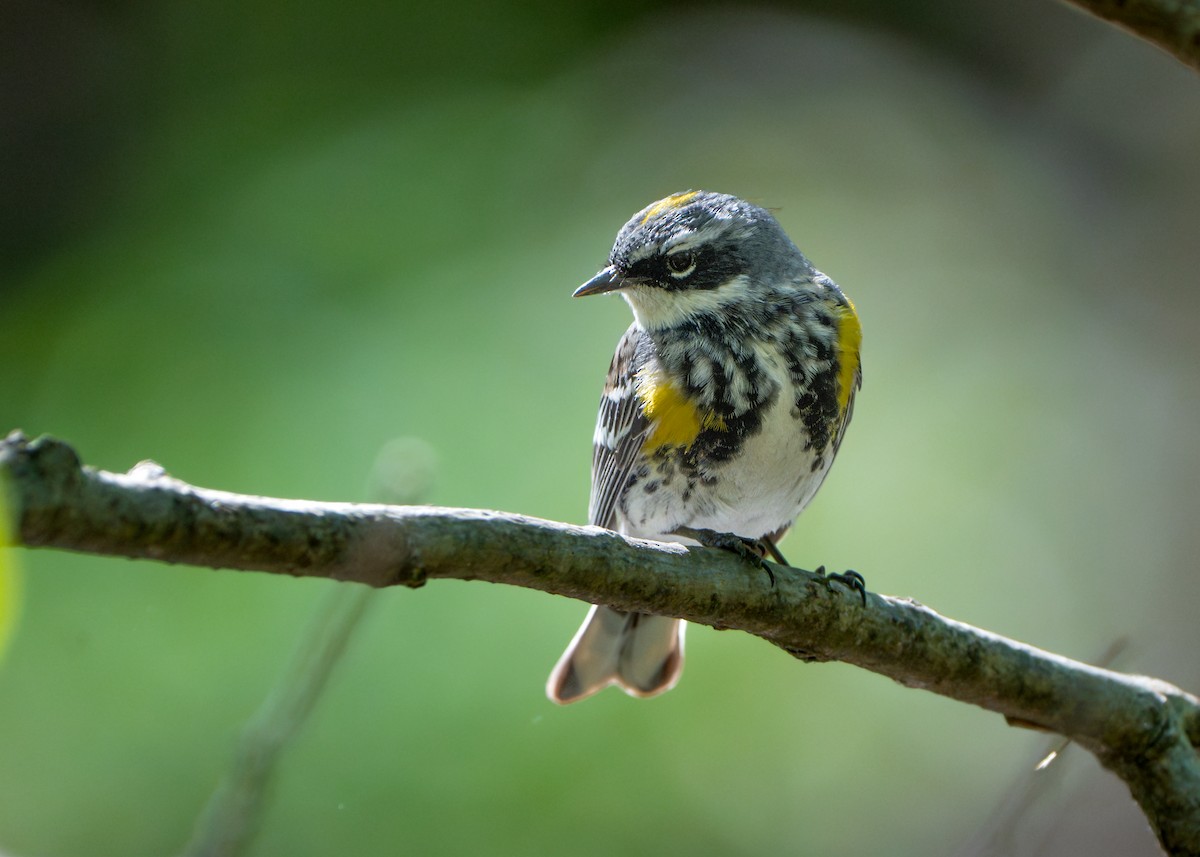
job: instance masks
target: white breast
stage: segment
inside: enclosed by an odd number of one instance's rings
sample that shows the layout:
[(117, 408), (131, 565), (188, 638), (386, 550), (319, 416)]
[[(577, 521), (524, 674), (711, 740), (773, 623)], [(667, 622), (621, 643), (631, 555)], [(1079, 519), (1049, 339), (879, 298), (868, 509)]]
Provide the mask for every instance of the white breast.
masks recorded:
[(779, 391), (764, 417), (761, 429), (746, 441), (734, 459), (719, 464), (710, 471), (716, 482), (698, 482), (685, 492), (686, 481), (674, 480), (651, 495), (640, 495), (630, 504), (635, 520), (621, 521), (623, 532), (650, 538), (680, 540), (665, 534), (678, 525), (733, 533), (750, 538), (758, 538), (793, 522), (815, 494), (829, 468), (830, 456), (826, 455), (814, 470), (817, 455), (805, 446), (808, 438), (802, 424), (790, 414), (797, 395), (777, 353), (764, 346), (759, 353), (761, 364), (779, 384)]
[[(767, 534), (793, 522), (817, 491), (829, 467), (829, 460), (824, 460), (813, 470), (817, 457), (811, 449), (805, 449), (807, 438), (801, 423), (793, 418), (790, 412), (794, 397), (781, 393), (765, 418), (761, 431), (746, 441), (740, 456), (717, 471), (718, 482), (713, 487), (716, 498), (715, 505), (690, 526), (734, 533), (754, 538)], [(790, 384), (785, 384), (784, 391), (790, 391)]]

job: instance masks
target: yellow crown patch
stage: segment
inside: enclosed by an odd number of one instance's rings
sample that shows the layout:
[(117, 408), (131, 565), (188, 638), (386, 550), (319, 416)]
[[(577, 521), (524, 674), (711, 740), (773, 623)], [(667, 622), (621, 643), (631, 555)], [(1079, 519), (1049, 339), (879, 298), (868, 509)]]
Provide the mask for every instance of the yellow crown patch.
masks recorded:
[(698, 191), (689, 191), (669, 196), (651, 205), (647, 210), (641, 222), (644, 224), (653, 218), (667, 211), (681, 207), (698, 195)]

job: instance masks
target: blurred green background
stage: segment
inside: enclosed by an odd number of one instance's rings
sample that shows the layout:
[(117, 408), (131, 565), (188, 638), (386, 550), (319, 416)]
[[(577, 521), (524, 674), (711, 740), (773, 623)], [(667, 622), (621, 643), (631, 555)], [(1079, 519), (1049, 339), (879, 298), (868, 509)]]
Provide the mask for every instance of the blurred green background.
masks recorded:
[[(1195, 333), (1200, 205), (1200, 79), (1148, 45), (1058, 3), (819, 2), (749, 8), (659, 3), (335, 4), (330, 2), (66, 3), (8, 0), (0, 10), (0, 431), (51, 432), (75, 444), (88, 463), (121, 471), (148, 457), (190, 482), (228, 490), (332, 500), (363, 500), (375, 455), (392, 437), (425, 438), (438, 460), (430, 501), (584, 520), (592, 425), (604, 370), (629, 313), (620, 299), (571, 301), (570, 291), (602, 265), (617, 227), (647, 202), (687, 187), (729, 191), (772, 207), (801, 248), (857, 301), (865, 328), (865, 384), (837, 468), (783, 547), (794, 563), (859, 569), (874, 590), (917, 598), (947, 615), (1081, 659), (1097, 658), (1118, 636), (1131, 640), (1118, 665), (1200, 689), (1197, 487), (1200, 470), (1200, 347)], [(1005, 726), (1000, 718), (843, 665), (803, 666), (758, 639), (693, 627), (683, 683), (664, 698), (640, 704), (613, 691), (566, 710), (545, 701), (543, 679), (584, 613), (584, 605), (527, 591), (450, 582), (380, 594), (280, 773), (253, 855), (530, 854), (1153, 854), (1157, 848), (1123, 786), (1075, 748), (1028, 786), (1049, 739)], [(21, 624), (0, 667), (0, 851), (21, 857), (164, 855), (178, 851), (229, 760), (236, 739), (332, 584), (28, 550)], [(1005, 816), (1014, 795), (1033, 795), (1032, 810)]]

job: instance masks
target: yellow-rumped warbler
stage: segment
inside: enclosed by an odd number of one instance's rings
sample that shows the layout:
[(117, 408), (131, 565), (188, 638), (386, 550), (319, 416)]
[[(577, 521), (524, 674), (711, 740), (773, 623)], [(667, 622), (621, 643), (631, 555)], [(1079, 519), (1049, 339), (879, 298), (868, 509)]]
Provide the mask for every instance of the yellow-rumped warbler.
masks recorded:
[[(778, 557), (775, 544), (817, 492), (839, 448), (861, 380), (860, 358), (861, 328), (853, 305), (831, 279), (815, 269), (766, 210), (729, 195), (691, 191), (670, 196), (638, 212), (619, 232), (605, 268), (575, 291), (575, 297), (619, 291), (633, 310), (634, 321), (619, 342), (607, 376), (595, 431), (589, 523), (636, 537), (735, 548), (749, 544)], [(615, 683), (632, 696), (649, 697), (672, 688), (681, 675), (684, 623), (673, 618), (621, 612), (601, 605), (593, 608), (550, 675), (546, 690), (551, 700), (565, 705)], [(860, 589), (862, 579), (850, 573), (840, 579)]]

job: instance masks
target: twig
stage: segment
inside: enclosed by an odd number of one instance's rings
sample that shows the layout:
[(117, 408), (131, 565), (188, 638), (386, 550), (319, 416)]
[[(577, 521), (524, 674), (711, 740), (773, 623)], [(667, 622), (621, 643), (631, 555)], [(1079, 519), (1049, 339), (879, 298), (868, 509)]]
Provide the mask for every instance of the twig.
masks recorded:
[(1125, 781), (1169, 853), (1200, 856), (1200, 700), (1167, 682), (1095, 668), (943, 617), (916, 602), (872, 593), (865, 600), (808, 571), (775, 566), (776, 586), (730, 553), (626, 538), (608, 531), (483, 510), (326, 503), (247, 496), (197, 488), (166, 475), (156, 465), (140, 465), (125, 475), (84, 468), (69, 445), (47, 438), (29, 441), (16, 432), (0, 444), (0, 473), (7, 473), (13, 487), (17, 537), (25, 544), (205, 566), (350, 580), (374, 586), (419, 586), (432, 579), (451, 578), (511, 584), (637, 611), (669, 615), (720, 628), (740, 629), (763, 638), (803, 660), (844, 661), (920, 688), (1003, 714), (1010, 721), (1056, 732), (1082, 745)]
[[(287, 667), (279, 674), (270, 693), (241, 732), (232, 763), (200, 815), (180, 857), (236, 857), (247, 852), (266, 812), (270, 785), (279, 762), (313, 710), (378, 590), (359, 585), (337, 586), (325, 593), (305, 631), (301, 634)], [(371, 493), (375, 498), (397, 503), (414, 503), (424, 497), (433, 478), (433, 459), (427, 445), (413, 438), (396, 438), (383, 446), (370, 475)]]
[(182, 857), (231, 857), (245, 852), (262, 818), (269, 785), (280, 757), (302, 727), (331, 675), (376, 590), (358, 586), (344, 586), (326, 593), (307, 632), (303, 634), (286, 670), (278, 677), (275, 687), (241, 733), (232, 764), (198, 819), (191, 838), (181, 852)]
[(1195, 70), (1200, 71), (1200, 0), (1069, 0), (1074, 4), (1152, 43)]

